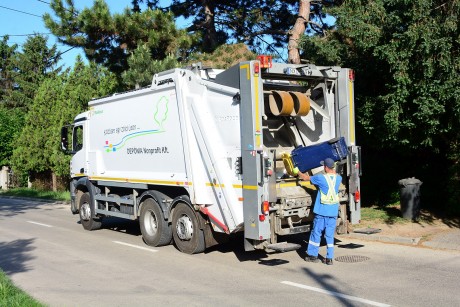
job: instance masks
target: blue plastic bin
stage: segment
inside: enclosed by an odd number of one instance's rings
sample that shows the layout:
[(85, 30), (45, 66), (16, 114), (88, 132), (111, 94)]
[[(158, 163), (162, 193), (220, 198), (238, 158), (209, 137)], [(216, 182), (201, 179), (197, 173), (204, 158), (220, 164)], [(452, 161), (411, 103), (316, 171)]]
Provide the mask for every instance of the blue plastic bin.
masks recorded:
[(301, 172), (304, 172), (320, 166), (321, 166), (320, 162), (327, 158), (331, 158), (335, 161), (339, 161), (345, 159), (348, 154), (348, 148), (344, 138), (343, 137), (334, 139), (314, 145), (304, 147), (302, 146), (298, 147), (291, 152), (291, 157), (294, 164)]

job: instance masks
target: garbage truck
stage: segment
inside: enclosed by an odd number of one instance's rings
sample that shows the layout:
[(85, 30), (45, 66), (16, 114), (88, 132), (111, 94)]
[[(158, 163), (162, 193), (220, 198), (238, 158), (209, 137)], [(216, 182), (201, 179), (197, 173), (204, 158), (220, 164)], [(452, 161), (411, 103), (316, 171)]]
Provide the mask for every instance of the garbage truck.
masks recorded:
[(301, 181), (295, 174), (296, 169), (313, 174), (323, 171), (320, 162), (326, 157), (332, 157), (336, 163), (336, 170), (343, 178), (339, 193), (340, 199), (337, 233), (345, 233), (349, 224), (360, 222), (360, 197), (361, 151), (355, 140), (354, 73), (352, 69), (330, 66), (301, 65), (276, 63), (268, 56), (260, 56), (255, 60), (242, 62), (226, 70), (220, 70), (204, 67), (199, 63), (186, 68), (178, 68), (154, 74), (151, 86), (131, 91), (91, 100), (87, 111), (76, 116), (71, 124), (61, 127), (61, 149), (71, 155), (70, 172), (71, 211), (79, 216), (83, 228), (90, 231), (100, 228), (105, 217), (115, 217), (138, 221), (144, 242), (152, 246), (175, 245), (179, 251), (190, 254), (199, 253), (219, 242), (219, 238), (242, 238), (245, 251), (262, 249), (266, 250), (285, 251), (296, 249), (301, 245), (290, 242), (290, 235), (309, 232), (313, 218), (313, 206), (316, 189), (310, 182)]

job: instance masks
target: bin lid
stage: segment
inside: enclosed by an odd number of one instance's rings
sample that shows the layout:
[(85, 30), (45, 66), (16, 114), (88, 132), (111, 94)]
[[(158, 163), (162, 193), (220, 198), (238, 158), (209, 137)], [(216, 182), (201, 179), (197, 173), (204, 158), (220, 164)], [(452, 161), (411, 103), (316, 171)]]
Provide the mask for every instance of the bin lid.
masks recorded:
[(414, 178), (416, 177), (410, 177), (412, 178), (407, 178), (399, 180), (398, 183), (400, 186), (415, 185), (420, 185), (423, 183), (418, 179)]

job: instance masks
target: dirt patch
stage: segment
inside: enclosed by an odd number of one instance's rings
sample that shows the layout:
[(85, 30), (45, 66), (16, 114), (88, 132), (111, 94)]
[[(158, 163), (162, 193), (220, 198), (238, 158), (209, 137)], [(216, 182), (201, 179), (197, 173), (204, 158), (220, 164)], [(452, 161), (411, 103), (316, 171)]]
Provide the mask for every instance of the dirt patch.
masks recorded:
[[(433, 223), (415, 222), (391, 224), (381, 223), (366, 223), (365, 227), (376, 228), (381, 230), (380, 234), (388, 236), (395, 236), (415, 238), (429, 239), (429, 237), (436, 235), (442, 232), (447, 231), (451, 229), (450, 227), (442, 223)], [(361, 229), (363, 225), (359, 225)]]
[(387, 236), (395, 236), (413, 238), (421, 238), (421, 242), (428, 240), (434, 236), (449, 231), (454, 228), (460, 228), (460, 218), (448, 218), (439, 216), (426, 210), (422, 210), (418, 221), (402, 220), (395, 221), (393, 220), (388, 221), (378, 220), (362, 220), (360, 224), (354, 225), (352, 229), (373, 228), (381, 229), (380, 234)]

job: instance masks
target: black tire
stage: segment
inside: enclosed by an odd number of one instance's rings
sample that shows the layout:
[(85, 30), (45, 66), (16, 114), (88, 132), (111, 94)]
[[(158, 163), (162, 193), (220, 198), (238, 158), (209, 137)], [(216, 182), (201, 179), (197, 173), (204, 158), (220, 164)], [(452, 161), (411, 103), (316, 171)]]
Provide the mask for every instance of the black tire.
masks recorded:
[(173, 212), (172, 221), (172, 228), (174, 241), (176, 246), (181, 252), (189, 254), (194, 254), (203, 252), (205, 249), (205, 243), (203, 231), (199, 228), (199, 224), (195, 213), (190, 206), (184, 203), (179, 203), (175, 208)]
[(82, 195), (79, 202), (79, 209), (80, 221), (84, 229), (89, 230), (96, 230), (101, 228), (102, 223), (100, 218), (92, 218), (93, 214), (92, 209), (93, 211), (93, 206), (91, 206), (91, 199), (89, 193), (87, 192)]
[(172, 232), (171, 228), (168, 224), (160, 207), (156, 201), (151, 198), (147, 198), (143, 203), (141, 209), (139, 220), (140, 227), (143, 239), (146, 244), (152, 246), (162, 246), (170, 244), (172, 237)]

